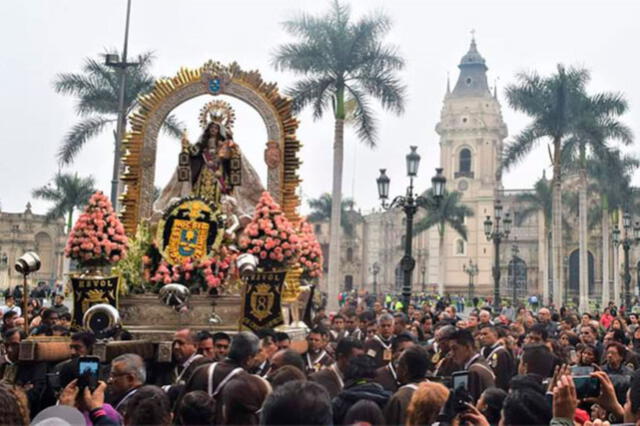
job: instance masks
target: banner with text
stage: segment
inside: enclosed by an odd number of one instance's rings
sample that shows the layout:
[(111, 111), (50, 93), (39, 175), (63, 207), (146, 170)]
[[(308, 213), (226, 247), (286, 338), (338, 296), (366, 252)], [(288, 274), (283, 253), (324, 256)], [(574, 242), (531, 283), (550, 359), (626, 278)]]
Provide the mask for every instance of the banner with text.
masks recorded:
[(71, 282), (73, 293), (73, 323), (82, 327), (82, 322), (84, 314), (91, 306), (102, 303), (110, 304), (117, 309), (118, 283), (119, 279), (118, 275), (113, 277), (86, 277), (82, 278), (78, 277), (72, 277)]

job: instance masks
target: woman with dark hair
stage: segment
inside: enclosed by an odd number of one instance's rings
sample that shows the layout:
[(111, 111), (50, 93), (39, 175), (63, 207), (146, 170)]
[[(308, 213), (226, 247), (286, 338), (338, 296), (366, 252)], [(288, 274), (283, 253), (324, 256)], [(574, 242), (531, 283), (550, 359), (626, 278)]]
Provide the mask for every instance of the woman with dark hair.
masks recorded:
[(259, 413), (265, 399), (271, 392), (271, 388), (268, 382), (257, 375), (241, 374), (235, 376), (225, 385), (222, 394), (222, 413), (224, 425), (257, 425), (259, 422)]
[(482, 413), (491, 425), (497, 425), (500, 420), (502, 407), (507, 394), (505, 391), (499, 388), (489, 388), (484, 391), (476, 404), (476, 408)]
[(348, 410), (344, 420), (344, 424), (347, 425), (366, 424), (372, 426), (381, 426), (385, 425), (385, 419), (381, 409), (377, 404), (369, 400), (360, 400)]
[(172, 415), (169, 397), (162, 389), (156, 386), (147, 385), (139, 388), (137, 392), (130, 397), (127, 405), (127, 409), (124, 421), (125, 426), (149, 425), (170, 426), (172, 422)]
[(578, 355), (578, 366), (590, 366), (594, 364), (598, 363), (599, 355), (597, 349), (594, 345), (584, 345), (582, 349)]

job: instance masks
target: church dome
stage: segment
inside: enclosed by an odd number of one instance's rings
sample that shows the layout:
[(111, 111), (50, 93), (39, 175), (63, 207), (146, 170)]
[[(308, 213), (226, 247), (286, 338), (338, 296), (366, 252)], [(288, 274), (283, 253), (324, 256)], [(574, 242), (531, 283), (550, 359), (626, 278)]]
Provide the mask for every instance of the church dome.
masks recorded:
[(451, 95), (453, 97), (491, 97), (490, 91), (488, 85), (486, 72), (488, 68), (486, 65), (485, 60), (478, 51), (475, 38), (472, 38), (468, 52), (462, 58), (458, 67), (460, 71), (459, 77)]

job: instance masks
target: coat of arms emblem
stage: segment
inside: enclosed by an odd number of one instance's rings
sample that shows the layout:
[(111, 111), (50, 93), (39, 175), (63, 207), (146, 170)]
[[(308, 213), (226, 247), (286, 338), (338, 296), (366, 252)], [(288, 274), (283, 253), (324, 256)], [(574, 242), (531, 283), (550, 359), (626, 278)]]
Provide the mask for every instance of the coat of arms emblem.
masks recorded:
[(271, 315), (275, 300), (275, 296), (273, 292), (272, 287), (268, 284), (258, 284), (255, 289), (255, 290), (251, 295), (250, 303), (251, 309), (251, 313), (257, 320), (261, 321)]
[(167, 209), (158, 227), (158, 240), (160, 244), (159, 250), (167, 262), (173, 265), (182, 264), (186, 259), (197, 260), (209, 257), (220, 244), (224, 235), (224, 227), (219, 209), (200, 197), (186, 197), (175, 203)]

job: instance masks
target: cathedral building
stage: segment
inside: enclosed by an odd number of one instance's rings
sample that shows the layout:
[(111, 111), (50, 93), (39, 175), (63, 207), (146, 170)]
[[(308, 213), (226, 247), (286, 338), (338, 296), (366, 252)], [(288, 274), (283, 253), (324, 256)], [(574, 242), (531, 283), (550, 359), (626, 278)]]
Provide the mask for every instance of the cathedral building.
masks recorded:
[(16, 213), (0, 212), (0, 290), (4, 290), (22, 283), (22, 277), (14, 268), (15, 261), (28, 251), (35, 251), (40, 257), (42, 264), (40, 270), (34, 274), (30, 275), (30, 286), (42, 281), (52, 285), (58, 282), (63, 282), (63, 273), (65, 261), (64, 254), (64, 249), (66, 242), (66, 235), (64, 231), (64, 219), (48, 220), (44, 215), (34, 214), (31, 209), (32, 204), (28, 203), (24, 212)]
[[(550, 254), (550, 218), (522, 199), (524, 194), (537, 195), (534, 189), (503, 189), (501, 163), (502, 150), (508, 136), (507, 126), (503, 119), (496, 87), (490, 88), (487, 76), (487, 64), (473, 39), (468, 50), (459, 63), (459, 74), (452, 91), (448, 82), (439, 119), (434, 131), (439, 135), (440, 164), (447, 179), (447, 191), (461, 193), (461, 202), (471, 209), (473, 216), (464, 219), (468, 234), (466, 239), (447, 225), (441, 233), (434, 227), (413, 237), (413, 256), (416, 262), (412, 278), (412, 291), (455, 295), (492, 297), (494, 292), (493, 266), (494, 246), (485, 236), (484, 223), (488, 215), (493, 222), (495, 201), (501, 202), (503, 215), (508, 212), (514, 222), (510, 234), (500, 244), (500, 293), (502, 298), (524, 300), (535, 294), (547, 303), (553, 296)], [(347, 261), (342, 267), (341, 289), (359, 289), (371, 292), (400, 294), (403, 280), (401, 261), (404, 249), (406, 218), (401, 210), (384, 211), (377, 209), (364, 215), (353, 236), (343, 236), (342, 258)], [(590, 220), (587, 242), (587, 274), (590, 302), (601, 301), (604, 287), (608, 290), (607, 300), (612, 300), (619, 304), (622, 296), (622, 248), (613, 247), (610, 234), (614, 226)], [(562, 182), (563, 202), (563, 235), (562, 272), (565, 285), (559, 297), (577, 305), (579, 293), (578, 211), (577, 206), (578, 176), (567, 173)], [(640, 245), (631, 249), (631, 293), (636, 296), (640, 291)], [(534, 167), (527, 163), (520, 165), (530, 173), (533, 181), (538, 176), (550, 185), (544, 174), (544, 165)], [(598, 194), (589, 193), (590, 217), (601, 208)], [(320, 237), (328, 242), (328, 222), (321, 227)], [(618, 215), (616, 224), (622, 229), (622, 217)], [(416, 221), (425, 214), (418, 210)]]

